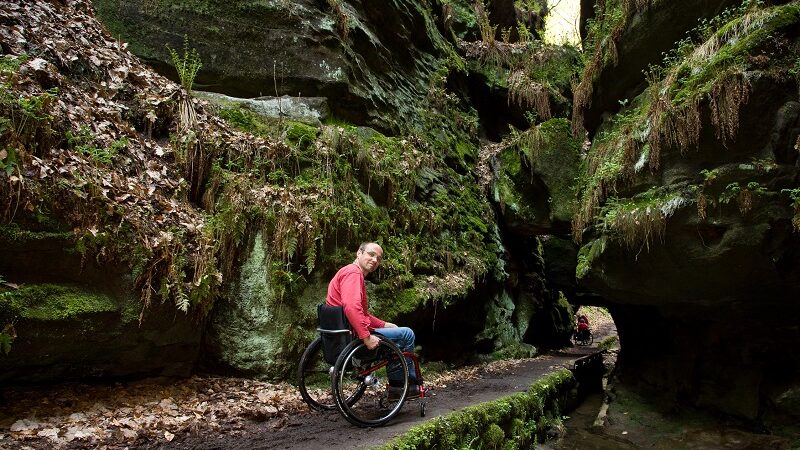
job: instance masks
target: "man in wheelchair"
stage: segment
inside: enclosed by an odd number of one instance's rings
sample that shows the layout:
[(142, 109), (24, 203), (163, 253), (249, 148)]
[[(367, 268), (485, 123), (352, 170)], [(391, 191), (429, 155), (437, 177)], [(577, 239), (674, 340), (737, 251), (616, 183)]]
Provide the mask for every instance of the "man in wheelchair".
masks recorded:
[[(380, 319), (369, 313), (368, 309), (369, 305), (365, 285), (365, 276), (378, 268), (383, 258), (383, 250), (377, 243), (367, 242), (361, 244), (352, 263), (341, 268), (329, 283), (326, 302), (330, 306), (341, 306), (355, 336), (363, 341), (364, 345), (371, 350), (378, 348), (380, 335), (392, 341), (401, 351), (414, 352), (415, 334), (411, 328), (398, 326)], [(405, 377), (400, 366), (388, 367), (389, 397), (397, 397), (401, 396)], [(414, 364), (408, 362), (408, 378), (407, 398), (420, 395), (421, 390), (416, 376)]]
[(576, 336), (577, 340), (587, 340), (590, 334), (590, 329), (588, 319), (585, 315), (580, 315), (577, 320), (576, 332)]

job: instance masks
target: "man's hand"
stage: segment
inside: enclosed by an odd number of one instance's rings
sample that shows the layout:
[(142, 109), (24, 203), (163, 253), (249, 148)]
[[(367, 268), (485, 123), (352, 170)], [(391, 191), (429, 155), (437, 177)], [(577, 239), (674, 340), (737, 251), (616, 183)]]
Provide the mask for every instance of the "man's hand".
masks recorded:
[(396, 328), (399, 327), (395, 324), (388, 322), (384, 322), (384, 328)]
[(379, 344), (380, 340), (376, 335), (372, 334), (369, 335), (369, 336), (362, 339), (362, 340), (368, 349), (371, 350), (376, 349)]

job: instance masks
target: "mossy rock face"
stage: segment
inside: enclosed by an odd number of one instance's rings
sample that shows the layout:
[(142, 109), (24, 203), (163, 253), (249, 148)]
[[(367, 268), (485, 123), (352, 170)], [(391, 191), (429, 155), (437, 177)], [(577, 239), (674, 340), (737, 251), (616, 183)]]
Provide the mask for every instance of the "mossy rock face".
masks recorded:
[(385, 130), (399, 128), (399, 117), (414, 118), (413, 108), (425, 97), (429, 75), (436, 71), (444, 42), (425, 3), (408, 0), (395, 0), (366, 5), (358, 3), (301, 1), (297, 2), (245, 0), (232, 3), (200, 0), (188, 2), (170, 0), (148, 1), (93, 0), (99, 18), (114, 36), (130, 43), (130, 50), (167, 76), (176, 77), (166, 46), (181, 51), (184, 35), (188, 36), (191, 47), (198, 49), (203, 65), (196, 79), (195, 89), (214, 91), (236, 97), (256, 97), (267, 95), (301, 97), (327, 97), (333, 116), (355, 123), (368, 124)]
[(500, 175), (493, 185), (494, 200), (500, 207), (502, 217), (507, 226), (516, 233), (531, 235), (542, 234), (565, 233), (569, 228), (569, 222), (575, 210), (574, 185), (580, 163), (580, 143), (571, 134), (568, 121), (564, 119), (551, 119), (521, 134), (517, 144), (502, 151), (498, 159)]
[(570, 371), (563, 369), (560, 371), (551, 373), (532, 384), (528, 390), (465, 408), (415, 426), (380, 447), (381, 450), (456, 448), (535, 448), (538, 436), (544, 436), (545, 429), (565, 413), (573, 390), (577, 381)]
[(504, 291), (486, 303), (486, 317), (485, 328), (476, 338), (478, 342), (486, 341), (494, 351), (504, 355), (516, 355), (522, 353), (522, 357), (530, 357), (535, 356), (536, 350), (533, 346), (522, 344), (523, 336), (527, 330), (529, 321), (534, 309), (527, 303), (516, 304), (508, 293)]
[[(608, 303), (620, 335), (622, 354), (620, 368), (623, 380), (634, 385), (653, 387), (697, 406), (755, 421), (776, 406), (768, 401), (770, 387), (799, 381), (800, 357), (784, 352), (785, 343), (800, 341), (795, 319), (800, 312), (800, 236), (797, 225), (798, 159), (796, 147), (800, 114), (796, 71), (800, 9), (795, 2), (784, 5), (750, 10), (724, 23), (703, 44), (719, 42), (719, 51), (706, 57), (678, 58), (663, 72), (680, 78), (667, 77), (653, 86), (667, 94), (668, 107), (688, 118), (674, 129), (676, 133), (696, 139), (690, 146), (675, 140), (662, 145), (659, 164), (647, 166), (651, 141), (643, 140), (630, 161), (644, 161), (635, 167), (620, 165), (614, 197), (603, 200), (579, 255), (578, 276), (583, 287), (601, 295)], [(608, 135), (618, 139), (613, 146), (593, 145), (587, 159), (608, 150), (607, 161), (612, 161), (626, 148), (624, 134), (635, 135), (653, 123), (644, 94), (614, 119)], [(724, 112), (720, 109), (721, 93), (728, 95)], [(727, 114), (726, 123), (719, 121), (720, 114)]]
[[(683, 2), (661, 1), (649, 2), (639, 11), (635, 12), (627, 19), (616, 37), (612, 37), (614, 27), (594, 39), (592, 43), (604, 47), (600, 54), (616, 54), (617, 65), (608, 61), (591, 74), (592, 79), (582, 81), (592, 83), (591, 96), (582, 112), (585, 127), (592, 136), (603, 121), (603, 115), (619, 111), (621, 103), (625, 103), (639, 93), (645, 79), (644, 73), (648, 65), (660, 63), (664, 54), (672, 48), (674, 43), (685, 37), (687, 32), (697, 26), (699, 21), (711, 19), (727, 8), (740, 5), (740, 0), (688, 0)], [(594, 7), (581, 8), (582, 24), (590, 17), (597, 22), (600, 18), (594, 16)], [(622, 0), (605, 2), (608, 10), (622, 9)], [(589, 55), (594, 54), (596, 50), (593, 46), (585, 51)], [(609, 45), (609, 41), (614, 41), (613, 47)]]
[(153, 306), (139, 326), (141, 303), (134, 294), (123, 297), (111, 292), (103, 292), (87, 286), (48, 284), (25, 284), (21, 288), (0, 293), (0, 323), (12, 323), (16, 338), (11, 342), (9, 354), (0, 354), (0, 381), (9, 383), (20, 382), (45, 382), (97, 378), (164, 375), (169, 376), (185, 376), (191, 373), (199, 350), (200, 330), (193, 326), (188, 318), (168, 319), (164, 316), (173, 307)]
[(18, 227), (6, 227), (0, 237), (0, 273), (5, 281), (17, 287), (0, 287), (0, 330), (12, 323), (16, 338), (11, 341), (8, 353), (0, 352), (0, 381), (4, 383), (48, 382), (97, 378), (148, 376), (187, 376), (193, 370), (200, 348), (201, 328), (192, 322), (190, 317), (176, 311), (173, 305), (154, 304), (141, 316), (142, 304), (129, 277), (122, 269), (111, 264), (101, 265), (92, 260), (84, 261), (76, 251), (70, 233), (43, 231), (27, 231)]
[(316, 306), (324, 302), (327, 290), (327, 280), (312, 280), (306, 284), (301, 295), (281, 297), (275, 288), (265, 247), (260, 233), (254, 237), (251, 249), (242, 266), (237, 279), (232, 282), (224, 300), (219, 302), (212, 317), (206, 341), (208, 353), (206, 357), (211, 363), (241, 374), (272, 380), (285, 380), (293, 378), (300, 355), (307, 344), (315, 337), (316, 320)]

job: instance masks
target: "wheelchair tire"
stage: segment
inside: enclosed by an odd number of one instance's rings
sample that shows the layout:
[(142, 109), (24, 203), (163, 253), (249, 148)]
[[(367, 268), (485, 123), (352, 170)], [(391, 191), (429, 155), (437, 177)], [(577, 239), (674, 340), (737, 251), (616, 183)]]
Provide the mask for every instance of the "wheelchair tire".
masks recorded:
[[(369, 351), (361, 340), (354, 340), (341, 353), (334, 367), (332, 389), (338, 410), (350, 423), (362, 427), (372, 427), (384, 425), (399, 412), (406, 399), (409, 380), (407, 360), (401, 351), (393, 342), (379, 335), (380, 341), (379, 345), (375, 350)], [(404, 374), (402, 389), (397, 397), (390, 395), (388, 387), (387, 369), (390, 365)], [(355, 401), (345, 401), (353, 398), (355, 392), (360, 392)]]
[(577, 332), (573, 335), (573, 339), (576, 345), (581, 346), (587, 346), (592, 344), (593, 342), (593, 335), (590, 330), (589, 332), (588, 330), (588, 336), (579, 336)]
[[(336, 403), (331, 388), (331, 379), (333, 371), (333, 366), (326, 362), (324, 358), (321, 338), (317, 337), (306, 349), (301, 357), (298, 369), (298, 387), (302, 398), (311, 409), (321, 411), (336, 409)], [(357, 401), (364, 389), (355, 392), (347, 401), (351, 403)]]

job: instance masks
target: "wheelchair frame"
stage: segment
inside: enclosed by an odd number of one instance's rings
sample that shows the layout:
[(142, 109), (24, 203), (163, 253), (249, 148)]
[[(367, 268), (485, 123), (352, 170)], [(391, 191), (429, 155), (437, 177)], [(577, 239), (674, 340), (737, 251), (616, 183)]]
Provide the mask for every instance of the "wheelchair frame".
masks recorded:
[[(353, 339), (351, 329), (334, 330), (317, 328), (320, 334), (304, 351), (298, 367), (298, 385), (302, 398), (312, 409), (322, 411), (336, 409), (348, 422), (361, 427), (372, 427), (384, 425), (400, 412), (409, 395), (408, 361), (413, 362), (419, 388), (419, 408), (421, 416), (425, 416), (426, 399), (421, 370), (417, 356), (411, 352), (403, 352), (389, 339), (379, 335), (379, 346), (373, 350), (368, 350), (360, 339)], [(334, 335), (348, 333), (352, 339), (343, 349), (332, 366), (324, 359), (324, 344), (323, 335)], [(390, 365), (394, 365), (393, 370), (401, 370), (404, 375), (402, 390), (398, 398), (389, 394), (387, 373)], [(327, 383), (329, 387), (328, 391), (319, 386)]]
[(594, 337), (591, 329), (585, 330), (585, 334), (581, 334), (579, 330), (575, 330), (573, 336), (573, 340), (575, 344), (581, 346), (585, 346), (593, 344)]

